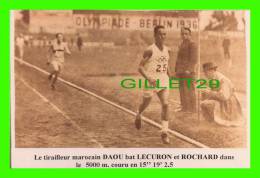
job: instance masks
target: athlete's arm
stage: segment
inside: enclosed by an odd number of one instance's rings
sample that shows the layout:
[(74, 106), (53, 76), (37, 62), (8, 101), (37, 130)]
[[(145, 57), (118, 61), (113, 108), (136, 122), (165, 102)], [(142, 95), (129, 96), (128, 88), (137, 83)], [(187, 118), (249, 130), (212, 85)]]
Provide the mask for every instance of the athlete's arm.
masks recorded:
[(168, 73), (169, 78), (174, 77), (172, 74), (170, 69), (168, 65), (167, 71), (167, 75)]
[(149, 83), (153, 85), (156, 84), (156, 80), (155, 80), (148, 76), (146, 72), (145, 71), (144, 67), (147, 62), (151, 57), (152, 55), (152, 51), (150, 50), (146, 50), (145, 52), (144, 50), (143, 58), (140, 63), (139, 66), (138, 70), (141, 75), (146, 79), (150, 82)]
[(53, 53), (53, 47), (52, 44), (49, 48), (47, 56), (47, 63), (45, 64), (49, 65), (50, 63), (50, 61), (52, 57)]

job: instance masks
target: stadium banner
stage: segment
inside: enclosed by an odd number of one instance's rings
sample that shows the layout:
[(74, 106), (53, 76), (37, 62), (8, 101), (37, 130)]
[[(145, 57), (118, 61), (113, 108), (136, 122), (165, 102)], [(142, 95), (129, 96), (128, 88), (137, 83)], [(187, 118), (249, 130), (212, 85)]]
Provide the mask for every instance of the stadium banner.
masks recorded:
[(198, 31), (198, 17), (174, 17), (158, 15), (148, 15), (150, 14), (139, 15), (131, 14), (133, 15), (115, 14), (94, 14), (88, 13), (90, 14), (74, 14), (73, 16), (74, 24), (75, 28), (92, 29), (101, 29), (110, 30), (114, 29), (131, 30), (153, 30), (153, 27), (157, 25), (161, 25), (165, 26), (166, 30), (171, 31), (179, 31), (183, 27), (187, 27), (194, 31)]
[(194, 11), (166, 11), (166, 13), (162, 13), (159, 11), (108, 11), (102, 11), (64, 10), (60, 11), (50, 10), (44, 10), (40, 11), (30, 11), (30, 22), (29, 31), (33, 33), (44, 32), (55, 33), (59, 31), (69, 33), (73, 33), (77, 31), (77, 30), (92, 29), (96, 30), (100, 29), (109, 30), (117, 29), (126, 30), (152, 30), (154, 26), (159, 25), (165, 26), (166, 30), (171, 31), (178, 31), (184, 26), (189, 28), (193, 31), (198, 31), (198, 12)]

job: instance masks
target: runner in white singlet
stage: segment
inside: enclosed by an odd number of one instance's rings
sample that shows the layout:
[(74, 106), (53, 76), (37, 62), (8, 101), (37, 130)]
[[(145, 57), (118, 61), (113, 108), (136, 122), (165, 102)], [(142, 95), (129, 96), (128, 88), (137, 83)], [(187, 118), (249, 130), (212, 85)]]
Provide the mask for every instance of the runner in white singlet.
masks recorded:
[(52, 43), (49, 50), (50, 57), (49, 55), (47, 64), (49, 65), (50, 63), (52, 67), (52, 70), (48, 78), (51, 82), (51, 86), (54, 91), (55, 87), (55, 84), (60, 73), (63, 67), (64, 63), (64, 57), (65, 53), (67, 54), (71, 54), (70, 50), (68, 49), (67, 42), (66, 44), (63, 40), (63, 36), (61, 33), (57, 33), (59, 34), (56, 34), (56, 38)]
[(154, 35), (155, 43), (147, 48), (148, 49), (144, 51), (143, 58), (140, 63), (139, 67), (139, 71), (144, 78), (149, 81), (150, 86), (158, 87), (158, 82), (160, 83), (160, 87), (166, 86), (168, 88), (164, 89), (159, 88), (151, 89), (144, 89), (143, 100), (139, 107), (138, 113), (137, 113), (135, 121), (135, 125), (137, 129), (141, 129), (141, 115), (146, 108), (149, 104), (152, 98), (153, 93), (156, 93), (159, 98), (161, 102), (162, 108), (162, 112), (161, 116), (162, 122), (162, 128), (161, 137), (164, 144), (169, 144), (168, 129), (168, 99), (169, 93), (168, 86), (169, 78), (170, 74), (168, 65), (169, 59), (169, 49), (164, 45), (164, 41), (166, 36), (165, 30), (163, 26), (156, 26), (154, 29)]

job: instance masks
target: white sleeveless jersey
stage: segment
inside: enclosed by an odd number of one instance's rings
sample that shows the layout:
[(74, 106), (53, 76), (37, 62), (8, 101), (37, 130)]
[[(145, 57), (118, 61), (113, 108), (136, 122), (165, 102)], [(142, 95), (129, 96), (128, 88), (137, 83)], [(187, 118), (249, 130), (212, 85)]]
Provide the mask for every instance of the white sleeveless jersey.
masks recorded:
[(58, 59), (64, 61), (64, 54), (66, 51), (67, 44), (64, 42), (60, 42), (62, 43), (58, 44), (57, 40), (54, 40), (52, 43), (52, 44), (51, 48), (52, 46), (53, 57), (54, 59)]
[(168, 47), (164, 46), (162, 51), (154, 44), (153, 44), (147, 48), (152, 51), (152, 55), (149, 60), (148, 60), (144, 66), (145, 71), (146, 71), (148, 76), (152, 77), (154, 79), (167, 79), (168, 81), (168, 76), (167, 72), (169, 59), (169, 51)]

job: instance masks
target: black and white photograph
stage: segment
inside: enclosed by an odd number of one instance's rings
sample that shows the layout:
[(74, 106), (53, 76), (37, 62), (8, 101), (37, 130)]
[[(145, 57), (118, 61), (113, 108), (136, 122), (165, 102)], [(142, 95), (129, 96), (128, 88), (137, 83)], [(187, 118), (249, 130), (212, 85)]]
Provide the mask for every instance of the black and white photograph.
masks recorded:
[(245, 10), (13, 10), (10, 15), (12, 20), (10, 33), (11, 47), (11, 120), (11, 166), (15, 168), (87, 168), (197, 168), (233, 168), (250, 167), (250, 107), (249, 103), (250, 79), (250, 33), (250, 12)]

